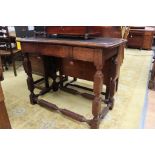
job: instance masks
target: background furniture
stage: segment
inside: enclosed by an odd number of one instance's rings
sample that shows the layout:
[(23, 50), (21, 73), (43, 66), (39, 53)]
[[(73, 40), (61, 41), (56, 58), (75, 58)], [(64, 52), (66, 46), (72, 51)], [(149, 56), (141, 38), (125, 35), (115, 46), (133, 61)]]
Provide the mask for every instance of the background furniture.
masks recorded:
[[(0, 129), (7, 129), (11, 128), (10, 122), (8, 116), (5, 105), (4, 101), (4, 97), (3, 92), (1, 86), (1, 82), (0, 84)], [(2, 68), (1, 62), (1, 58), (0, 61), (0, 81), (4, 80), (3, 79)]]
[(101, 30), (102, 30), (100, 26), (46, 26), (45, 29), (46, 34), (49, 38), (52, 34), (53, 35), (55, 34), (59, 36), (76, 37), (81, 37), (87, 39), (90, 37), (99, 36), (100, 36), (101, 32)]
[(11, 37), (9, 34), (8, 27), (4, 26), (0, 26), (0, 55), (2, 59), (3, 63), (2, 61), (3, 65), (4, 63), (5, 69), (8, 69), (7, 65), (8, 59), (9, 61), (8, 57), (11, 58), (11, 62), (9, 63), (12, 63), (13, 67), (14, 75), (17, 76), (16, 67), (15, 61), (17, 53), (21, 52), (19, 51), (21, 50), (17, 50), (16, 46), (16, 42), (15, 37)]
[(155, 58), (154, 56), (153, 63), (151, 73), (151, 75), (149, 83), (149, 89), (155, 90)]
[(136, 48), (150, 50), (152, 49), (153, 39), (154, 34), (155, 30), (154, 28), (148, 27), (130, 27), (130, 29), (128, 37), (128, 41), (127, 46), (132, 48)]

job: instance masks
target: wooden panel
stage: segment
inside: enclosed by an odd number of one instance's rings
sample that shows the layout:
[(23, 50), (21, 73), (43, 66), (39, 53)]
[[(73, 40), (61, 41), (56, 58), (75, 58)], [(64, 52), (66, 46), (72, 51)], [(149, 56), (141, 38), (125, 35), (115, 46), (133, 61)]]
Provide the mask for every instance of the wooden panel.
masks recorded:
[(43, 44), (39, 46), (39, 48), (41, 52), (41, 54), (49, 56), (62, 57), (69, 57), (70, 56), (72, 51), (72, 47), (67, 46), (53, 45), (45, 44)]
[(27, 53), (39, 53), (39, 51), (37, 47), (37, 44), (31, 43), (27, 44), (22, 42), (21, 45), (22, 49), (21, 47), (22, 52)]
[[(87, 62), (76, 60), (70, 61), (72, 60), (66, 59), (62, 59), (61, 62), (62, 63), (61, 66), (62, 66), (61, 69), (63, 74), (69, 76), (74, 77), (78, 77), (78, 78), (90, 81), (93, 81), (94, 79), (94, 75), (96, 71), (96, 68), (93, 63), (89, 62)], [(110, 74), (110, 60), (107, 60), (105, 64), (103, 70), (102, 70), (104, 75), (107, 75), (105, 76), (104, 77), (104, 83), (106, 84), (110, 81), (108, 81)]]
[(145, 34), (143, 44), (143, 48), (146, 49), (150, 49), (151, 51), (152, 47), (153, 41), (153, 35), (155, 35), (151, 32), (147, 33), (149, 32), (145, 32)]
[(83, 35), (88, 34), (100, 36), (100, 35), (102, 31), (102, 27), (98, 26), (47, 26), (46, 29), (46, 33), (49, 35), (53, 34), (64, 35), (70, 35), (81, 36), (85, 36)]
[[(70, 61), (69, 59), (62, 59), (62, 65), (60, 66), (62, 66), (61, 70), (62, 68), (62, 73), (65, 75), (73, 77), (77, 77), (81, 79), (90, 80), (88, 81), (93, 81), (93, 79), (95, 72), (95, 68), (93, 64), (94, 63), (80, 61), (74, 60)], [(87, 69), (87, 73), (86, 71)]]
[(85, 34), (86, 32), (86, 27), (84, 26), (62, 26), (61, 28), (61, 32), (59, 33), (63, 34), (67, 34), (65, 33), (70, 34)]
[(81, 60), (86, 61), (93, 62), (94, 56), (94, 49), (86, 48), (74, 47), (73, 50), (73, 59)]
[(152, 30), (148, 29), (131, 29), (128, 37), (128, 44), (127, 42), (128, 47), (138, 48), (143, 49), (150, 50), (152, 47), (153, 40), (154, 30), (150, 29)]
[(37, 54), (29, 54), (30, 62), (31, 60), (32, 72), (33, 74), (42, 75), (44, 75), (44, 71), (43, 62), (42, 58)]
[(11, 127), (8, 116), (5, 105), (4, 100), (3, 91), (2, 93), (1, 83), (0, 86), (0, 129), (7, 129), (11, 128)]
[(61, 27), (59, 26), (51, 26), (53, 28), (50, 28), (50, 26), (47, 26), (46, 28), (45, 26), (45, 30), (47, 34), (59, 34), (61, 31)]
[(121, 31), (121, 27), (119, 26), (101, 26), (102, 30), (102, 32), (101, 36), (104, 37), (120, 38), (122, 37), (121, 34), (122, 36)]
[(141, 47), (143, 46), (143, 42), (144, 38), (143, 35), (135, 34), (130, 33), (128, 37), (128, 47), (142, 48)]

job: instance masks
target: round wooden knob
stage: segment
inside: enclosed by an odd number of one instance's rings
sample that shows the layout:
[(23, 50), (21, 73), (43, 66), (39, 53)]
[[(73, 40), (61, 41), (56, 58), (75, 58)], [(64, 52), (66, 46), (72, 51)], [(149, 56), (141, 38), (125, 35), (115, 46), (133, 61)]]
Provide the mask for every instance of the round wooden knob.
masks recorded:
[(74, 62), (72, 61), (70, 61), (70, 65), (74, 65)]

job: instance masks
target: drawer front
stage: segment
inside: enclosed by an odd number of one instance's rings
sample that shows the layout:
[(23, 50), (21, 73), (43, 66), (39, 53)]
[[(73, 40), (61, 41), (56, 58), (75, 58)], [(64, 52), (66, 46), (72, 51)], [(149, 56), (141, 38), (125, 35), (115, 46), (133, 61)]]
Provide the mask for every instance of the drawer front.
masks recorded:
[(61, 58), (68, 57), (70, 56), (72, 51), (72, 47), (67, 46), (53, 45), (43, 44), (39, 46), (40, 51), (42, 55), (52, 56), (59, 57), (63, 57)]
[(21, 44), (22, 52), (25, 53), (34, 53), (44, 55), (51, 56), (60, 57), (65, 58), (63, 57), (68, 57), (70, 56), (72, 51), (72, 47), (66, 46), (55, 45), (47, 44), (39, 44), (35, 43), (37, 44), (31, 43), (23, 43)]
[(127, 43), (129, 47), (131, 46), (132, 47), (136, 47), (141, 48), (143, 44), (144, 37), (142, 35), (130, 34), (128, 37), (128, 43)]
[(30, 43), (21, 43), (21, 49), (23, 53), (37, 53), (38, 52), (37, 45), (38, 44)]
[(73, 59), (85, 61), (92, 62), (94, 61), (94, 49), (86, 48), (78, 47), (74, 47), (73, 50)]
[(26, 43), (22, 42), (21, 45), (21, 49), (23, 53), (38, 53), (39, 51), (37, 44), (31, 43)]
[(44, 75), (44, 66), (42, 58), (37, 54), (29, 54), (29, 58), (31, 62), (32, 72), (33, 74), (40, 75)]

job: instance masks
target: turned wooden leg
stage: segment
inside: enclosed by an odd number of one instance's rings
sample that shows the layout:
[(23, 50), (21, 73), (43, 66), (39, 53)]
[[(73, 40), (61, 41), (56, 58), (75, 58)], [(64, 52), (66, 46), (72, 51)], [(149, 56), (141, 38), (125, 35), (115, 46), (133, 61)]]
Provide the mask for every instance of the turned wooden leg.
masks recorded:
[(109, 96), (110, 94), (108, 102), (109, 106), (109, 109), (112, 110), (114, 106), (114, 97), (116, 90), (117, 83), (115, 79), (111, 79), (110, 88)]
[(105, 96), (105, 100), (109, 99), (109, 93), (110, 89), (109, 85), (106, 85), (106, 91)]
[(49, 80), (48, 77), (49, 79), (48, 74), (48, 67), (49, 69), (48, 64), (48, 60), (46, 56), (42, 56), (43, 63), (44, 69), (44, 76), (45, 88), (49, 88)]
[(95, 95), (92, 106), (92, 113), (94, 117), (93, 118), (91, 123), (91, 127), (92, 129), (96, 129), (99, 128), (100, 120), (99, 116), (101, 111), (101, 96), (100, 96), (102, 91), (103, 81), (103, 74), (101, 70), (97, 70), (97, 71), (94, 77), (94, 88), (93, 86), (94, 90), (94, 95)]
[[(64, 80), (63, 75), (61, 69), (61, 67), (59, 71), (60, 81), (60, 88), (64, 87), (64, 85), (63, 78)], [(68, 76), (65, 76), (66, 80), (68, 80)]]
[(117, 93), (118, 89), (119, 78), (117, 78), (116, 83), (116, 91)]
[(24, 60), (23, 63), (24, 69), (28, 77), (27, 78), (27, 82), (28, 88), (30, 92), (30, 97), (29, 95), (30, 99), (31, 104), (35, 104), (36, 102), (36, 95), (34, 93), (34, 83), (33, 79), (32, 74), (31, 62), (30, 62), (28, 54), (25, 54)]
[(12, 63), (13, 67), (14, 75), (17, 76), (16, 66), (15, 61), (15, 56), (12, 56)]

